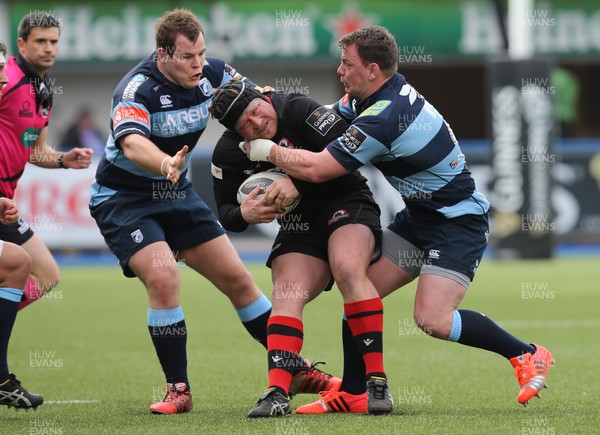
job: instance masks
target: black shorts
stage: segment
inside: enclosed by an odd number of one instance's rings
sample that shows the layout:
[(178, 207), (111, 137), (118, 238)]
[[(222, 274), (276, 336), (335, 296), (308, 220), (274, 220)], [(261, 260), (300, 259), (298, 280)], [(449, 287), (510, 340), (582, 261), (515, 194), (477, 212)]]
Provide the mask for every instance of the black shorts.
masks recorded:
[(0, 239), (9, 242), (13, 243), (20, 246), (26, 242), (33, 237), (34, 233), (29, 224), (19, 217), (18, 221), (12, 224), (5, 225), (0, 223)]
[[(406, 270), (416, 265), (423, 272), (429, 270), (450, 270), (466, 276), (472, 281), (487, 245), (489, 236), (488, 214), (480, 215), (465, 215), (454, 218), (447, 218), (438, 213), (424, 214), (411, 214), (406, 208), (396, 214), (394, 221), (388, 225), (388, 229), (417, 248), (421, 252), (413, 252), (407, 247), (402, 248), (402, 252), (388, 252), (384, 249), (384, 255), (392, 261), (397, 261), (400, 267)], [(458, 281), (468, 286), (468, 283)], [(400, 243), (396, 246), (405, 246)]]
[(197, 194), (191, 183), (187, 182), (184, 186), (173, 191), (165, 190), (169, 195), (164, 194), (151, 196), (147, 193), (127, 192), (119, 192), (99, 205), (90, 208), (91, 215), (95, 220), (110, 250), (117, 256), (125, 276), (133, 278), (136, 274), (126, 265), (132, 256), (146, 246), (159, 241), (166, 241), (174, 253), (200, 245), (224, 234), (224, 230), (211, 210)]
[(267, 266), (271, 267), (272, 261), (278, 256), (289, 253), (300, 253), (312, 256), (328, 262), (328, 239), (335, 230), (343, 226), (351, 224), (363, 224), (370, 228), (374, 235), (376, 244), (373, 256), (374, 260), (381, 255), (381, 238), (380, 209), (373, 199), (367, 199), (363, 193), (348, 195), (341, 199), (326, 204), (315, 205), (320, 208), (318, 215), (303, 220), (303, 214), (291, 212), (278, 221), (280, 228), (267, 262)]

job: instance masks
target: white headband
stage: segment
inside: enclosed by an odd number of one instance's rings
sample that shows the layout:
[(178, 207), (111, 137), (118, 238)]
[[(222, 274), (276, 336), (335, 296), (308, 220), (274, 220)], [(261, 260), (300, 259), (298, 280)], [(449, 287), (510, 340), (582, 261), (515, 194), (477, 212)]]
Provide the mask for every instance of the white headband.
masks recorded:
[(3, 54), (3, 53), (0, 52), (0, 64), (5, 64), (6, 62), (6, 60)]

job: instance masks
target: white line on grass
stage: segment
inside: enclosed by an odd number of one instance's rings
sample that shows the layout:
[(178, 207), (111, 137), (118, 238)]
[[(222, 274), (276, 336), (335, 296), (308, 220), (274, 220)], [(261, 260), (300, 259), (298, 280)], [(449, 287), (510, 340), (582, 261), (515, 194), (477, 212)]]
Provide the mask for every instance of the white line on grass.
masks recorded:
[(86, 404), (98, 403), (102, 402), (99, 400), (50, 400), (48, 401), (44, 401), (44, 404)]
[(511, 328), (517, 329), (521, 328), (525, 329), (529, 328), (534, 329), (577, 329), (600, 328), (600, 320), (592, 319), (580, 319), (578, 320), (525, 320), (497, 321), (501, 326), (508, 329)]

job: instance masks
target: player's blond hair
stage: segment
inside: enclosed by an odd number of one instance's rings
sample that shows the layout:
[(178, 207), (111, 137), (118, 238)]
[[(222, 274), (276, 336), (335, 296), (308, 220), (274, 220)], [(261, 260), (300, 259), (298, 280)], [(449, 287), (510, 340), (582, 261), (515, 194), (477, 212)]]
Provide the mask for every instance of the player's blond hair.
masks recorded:
[(2, 53), (5, 57), (7, 54), (7, 48), (6, 44), (2, 41), (0, 41), (0, 53)]

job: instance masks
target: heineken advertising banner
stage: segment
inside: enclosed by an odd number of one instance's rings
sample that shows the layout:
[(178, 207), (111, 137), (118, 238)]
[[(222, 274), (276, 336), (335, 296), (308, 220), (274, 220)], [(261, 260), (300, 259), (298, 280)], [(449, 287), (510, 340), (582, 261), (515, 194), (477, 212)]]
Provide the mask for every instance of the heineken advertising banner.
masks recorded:
[(491, 91), (491, 121), (493, 184), (490, 200), (493, 206), (492, 216), (495, 224), (498, 256), (514, 258), (544, 258), (552, 256), (552, 240), (555, 229), (551, 202), (552, 190), (552, 168), (558, 162), (551, 149), (555, 139), (553, 96), (556, 90), (549, 80), (551, 66), (549, 62), (540, 60), (512, 61), (507, 60), (489, 63)]
[[(503, 43), (491, 0), (401, 0), (358, 1), (354, 0), (290, 1), (178, 1), (158, 0), (140, 3), (95, 0), (91, 1), (13, 1), (8, 1), (8, 23), (1, 36), (13, 44), (12, 52), (16, 51), (17, 22), (28, 12), (47, 12), (57, 17), (62, 25), (60, 62), (108, 62), (137, 61), (154, 48), (154, 26), (158, 17), (175, 5), (193, 10), (204, 25), (209, 53), (228, 60), (294, 60), (303, 66), (308, 61), (337, 61), (339, 54), (337, 43), (339, 37), (359, 27), (371, 25), (384, 25), (395, 35), (400, 49), (400, 64), (425, 66), (439, 61), (480, 59), (500, 52)], [(522, 20), (523, 25), (532, 27), (536, 53), (565, 56), (596, 57), (600, 54), (600, 2), (581, 0), (547, 0), (535, 2), (534, 10), (527, 11)]]

